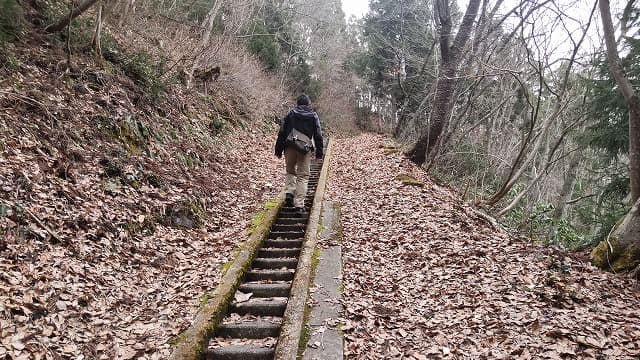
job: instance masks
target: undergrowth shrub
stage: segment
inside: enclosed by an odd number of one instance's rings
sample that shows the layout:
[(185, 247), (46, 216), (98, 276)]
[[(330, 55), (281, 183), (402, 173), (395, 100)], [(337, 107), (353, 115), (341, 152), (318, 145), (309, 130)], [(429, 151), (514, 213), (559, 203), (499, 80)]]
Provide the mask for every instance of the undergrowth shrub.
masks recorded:
[(125, 74), (133, 80), (137, 84), (142, 87), (144, 91), (154, 99), (158, 99), (164, 91), (167, 84), (162, 78), (166, 61), (164, 57), (157, 62), (146, 52), (142, 50), (128, 54), (115, 46), (111, 46), (104, 49), (104, 58), (112, 63), (119, 65)]
[(70, 37), (69, 45), (73, 53), (74, 52), (86, 52), (90, 47), (95, 24), (93, 18), (83, 17), (79, 17), (71, 21), (70, 26), (70, 31), (68, 32), (66, 28), (63, 30), (56, 33), (56, 37), (58, 42), (57, 45), (62, 48), (65, 48), (69, 35)]
[(0, 0), (0, 49), (3, 49), (5, 43), (13, 41), (18, 38), (24, 27), (24, 19), (23, 10), (20, 4), (15, 0)]

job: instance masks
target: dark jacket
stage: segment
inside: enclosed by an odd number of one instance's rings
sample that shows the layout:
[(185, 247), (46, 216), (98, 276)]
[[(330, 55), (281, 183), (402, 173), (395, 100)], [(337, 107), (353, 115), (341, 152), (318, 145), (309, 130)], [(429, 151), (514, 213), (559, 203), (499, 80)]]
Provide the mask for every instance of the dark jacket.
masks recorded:
[(279, 131), (275, 147), (275, 156), (281, 156), (286, 146), (285, 141), (287, 137), (294, 127), (314, 141), (316, 157), (323, 157), (323, 141), (319, 118), (316, 112), (308, 106), (304, 105), (297, 105), (294, 109), (290, 110), (283, 120)]

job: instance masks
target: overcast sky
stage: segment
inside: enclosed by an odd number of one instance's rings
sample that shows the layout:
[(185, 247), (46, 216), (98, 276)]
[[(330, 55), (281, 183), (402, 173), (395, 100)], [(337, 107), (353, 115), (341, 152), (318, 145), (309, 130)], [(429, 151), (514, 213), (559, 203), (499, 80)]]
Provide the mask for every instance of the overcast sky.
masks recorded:
[(347, 19), (352, 15), (354, 15), (359, 18), (364, 16), (368, 9), (368, 0), (342, 0), (342, 7)]

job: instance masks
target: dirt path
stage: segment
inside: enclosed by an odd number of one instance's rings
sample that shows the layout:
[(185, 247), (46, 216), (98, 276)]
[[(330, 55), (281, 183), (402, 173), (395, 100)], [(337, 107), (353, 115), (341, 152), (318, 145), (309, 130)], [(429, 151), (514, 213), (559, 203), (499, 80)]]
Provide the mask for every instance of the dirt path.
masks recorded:
[[(577, 256), (553, 249), (521, 242), (498, 230), (477, 217), (449, 191), (432, 183), (417, 169), (403, 160), (401, 155), (384, 146), (389, 142), (381, 136), (364, 135), (356, 138), (336, 140), (330, 173), (329, 196), (341, 204), (344, 241), (344, 284), (346, 357), (356, 359), (498, 358), (558, 358), (632, 359), (640, 357), (640, 294), (634, 281), (624, 276), (617, 276), (601, 272)], [(424, 186), (405, 185), (398, 179), (398, 175), (408, 175), (422, 182)]]

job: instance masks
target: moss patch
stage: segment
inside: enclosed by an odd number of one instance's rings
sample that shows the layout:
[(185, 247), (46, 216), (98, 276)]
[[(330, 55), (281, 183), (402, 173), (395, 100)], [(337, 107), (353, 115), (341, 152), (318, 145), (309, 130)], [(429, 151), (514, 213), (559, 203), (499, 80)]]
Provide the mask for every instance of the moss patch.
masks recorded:
[(640, 265), (640, 249), (636, 248), (629, 248), (623, 249), (618, 246), (615, 239), (611, 239), (600, 242), (591, 252), (590, 257), (594, 265), (606, 270), (610, 270), (614, 272), (619, 272), (631, 270)]
[(150, 130), (144, 122), (133, 115), (127, 115), (125, 120), (123, 121), (116, 122), (110, 119), (105, 115), (99, 120), (98, 129), (113, 139), (121, 142), (124, 149), (131, 153), (140, 153), (148, 149), (148, 141), (150, 140), (151, 134)]
[(395, 177), (395, 181), (396, 180), (400, 181), (403, 185), (414, 186), (420, 187), (424, 187), (424, 183), (419, 180), (414, 178), (411, 176), (407, 174), (400, 174)]
[(127, 232), (129, 236), (142, 235), (150, 235), (154, 233), (156, 228), (157, 218), (152, 216), (147, 215), (140, 221), (133, 221), (126, 223), (124, 227)]
[[(247, 232), (250, 236), (262, 223), (263, 225), (266, 216), (269, 211), (279, 205), (279, 201), (268, 201), (262, 204), (263, 209), (257, 213), (252, 219), (251, 224), (247, 230)], [(268, 231), (269, 229), (265, 230)]]
[(206, 215), (206, 207), (204, 203), (201, 199), (195, 198), (179, 202), (172, 205), (167, 209), (167, 214), (164, 218), (164, 223), (168, 226), (172, 226), (178, 228), (192, 229), (201, 227), (205, 222), (207, 218)]
[(183, 332), (179, 334), (179, 335), (168, 340), (167, 344), (174, 346), (183, 342), (186, 338), (186, 334), (187, 333)]

